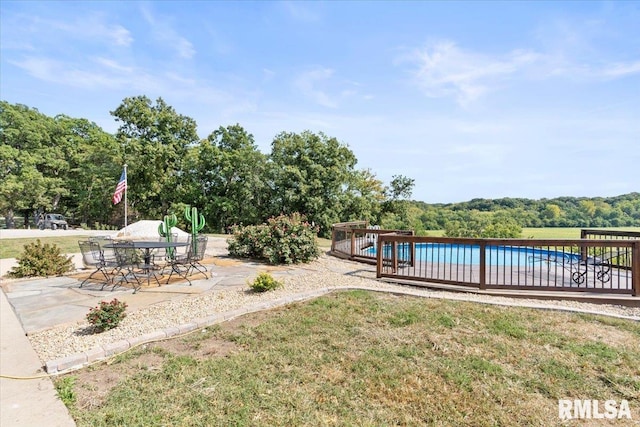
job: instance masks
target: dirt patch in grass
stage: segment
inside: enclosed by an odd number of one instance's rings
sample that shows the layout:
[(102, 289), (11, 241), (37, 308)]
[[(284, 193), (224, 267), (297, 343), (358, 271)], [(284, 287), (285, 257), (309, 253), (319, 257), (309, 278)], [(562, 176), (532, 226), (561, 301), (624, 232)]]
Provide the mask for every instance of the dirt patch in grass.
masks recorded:
[(91, 410), (99, 407), (103, 405), (111, 390), (129, 376), (142, 371), (155, 371), (161, 369), (165, 359), (160, 355), (155, 353), (141, 353), (121, 363), (110, 364), (106, 364), (94, 369), (85, 369), (80, 374), (75, 376), (75, 384), (78, 390), (76, 403), (78, 407), (84, 410)]
[(221, 336), (233, 336), (259, 324), (266, 320), (269, 316), (269, 312), (258, 312), (234, 319), (217, 326), (203, 329), (181, 337), (145, 344), (137, 349), (104, 363), (99, 364), (72, 374), (75, 379), (77, 394), (76, 406), (83, 410), (91, 410), (102, 406), (112, 389), (130, 377), (141, 372), (159, 372), (166, 361), (166, 355), (185, 356), (200, 360), (224, 357), (235, 354), (243, 350), (241, 346), (230, 340), (219, 337)]

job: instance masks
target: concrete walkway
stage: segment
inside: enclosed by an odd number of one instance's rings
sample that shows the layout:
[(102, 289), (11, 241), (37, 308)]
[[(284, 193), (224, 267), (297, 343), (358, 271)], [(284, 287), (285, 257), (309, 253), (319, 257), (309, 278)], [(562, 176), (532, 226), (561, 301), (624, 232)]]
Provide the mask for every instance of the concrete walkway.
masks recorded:
[[(76, 425), (62, 401), (58, 398), (51, 379), (45, 376), (37, 379), (26, 379), (0, 378), (0, 426), (5, 427), (39, 427), (44, 426), (63, 427)], [(0, 337), (0, 373), (4, 374), (10, 372), (13, 376), (28, 377), (37, 377), (43, 374), (42, 363), (33, 349), (20, 322), (3, 291), (0, 291), (0, 320), (1, 324)]]

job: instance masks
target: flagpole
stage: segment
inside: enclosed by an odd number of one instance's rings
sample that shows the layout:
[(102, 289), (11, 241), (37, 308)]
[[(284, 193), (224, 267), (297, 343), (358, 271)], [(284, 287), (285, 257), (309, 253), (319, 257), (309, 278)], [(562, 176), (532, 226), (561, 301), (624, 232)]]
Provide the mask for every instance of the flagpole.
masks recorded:
[(124, 167), (125, 182), (124, 197), (124, 225), (126, 231), (126, 229), (128, 220), (127, 217), (127, 190), (128, 184), (127, 169), (127, 165), (125, 162)]

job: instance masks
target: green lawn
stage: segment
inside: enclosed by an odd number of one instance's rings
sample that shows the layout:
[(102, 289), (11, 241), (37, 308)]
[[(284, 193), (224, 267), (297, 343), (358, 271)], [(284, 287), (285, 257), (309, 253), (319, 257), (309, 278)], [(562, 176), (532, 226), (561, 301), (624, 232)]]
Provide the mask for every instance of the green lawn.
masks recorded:
[(76, 235), (72, 236), (62, 236), (38, 238), (22, 238), (0, 239), (0, 259), (9, 258), (16, 258), (24, 251), (24, 246), (33, 242), (39, 240), (44, 244), (48, 243), (52, 245), (54, 244), (61, 249), (61, 253), (80, 253), (78, 242), (80, 240), (86, 240), (90, 236), (81, 236)]
[(55, 379), (56, 385), (78, 426), (222, 426), (285, 425), (289, 426), (344, 425), (365, 426), (406, 425), (468, 426), (563, 425), (558, 418), (558, 399), (627, 400), (634, 420), (615, 420), (615, 426), (631, 425), (640, 418), (640, 323), (590, 315), (482, 305), (474, 303), (404, 297), (360, 291), (338, 293), (263, 313), (256, 313), (183, 337), (138, 348), (116, 359), (114, 363), (100, 365)]
[[(548, 239), (580, 239), (580, 232), (582, 228), (564, 228), (560, 227), (558, 228), (523, 228), (522, 234), (523, 238)], [(603, 229), (610, 230), (631, 231), (640, 232), (640, 227), (610, 227)]]
[[(546, 228), (523, 228), (522, 234), (522, 238), (547, 239), (580, 239), (580, 232), (582, 228), (560, 227), (554, 228), (548, 227)], [(640, 227), (612, 227), (603, 229), (608, 230), (614, 230), (633, 231), (640, 232)], [(427, 235), (433, 237), (442, 237), (444, 233), (444, 230), (429, 230)]]
[[(30, 243), (35, 242), (38, 238), (13, 238), (9, 239), (0, 239), (0, 259), (11, 258), (16, 258), (22, 253), (24, 246)], [(42, 243), (54, 244), (60, 248), (62, 253), (79, 253), (78, 240), (87, 240), (90, 236), (60, 236), (39, 238)], [(331, 241), (327, 239), (318, 238), (318, 244), (321, 249), (328, 250), (331, 246)], [(229, 238), (231, 235), (214, 234), (210, 234), (210, 236)]]

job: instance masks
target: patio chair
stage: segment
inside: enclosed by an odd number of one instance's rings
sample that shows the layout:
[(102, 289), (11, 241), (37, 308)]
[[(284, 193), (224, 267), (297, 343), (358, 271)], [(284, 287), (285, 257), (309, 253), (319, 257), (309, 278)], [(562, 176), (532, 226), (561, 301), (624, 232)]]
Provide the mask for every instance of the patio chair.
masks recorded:
[(193, 275), (195, 270), (196, 271), (204, 275), (205, 279), (207, 279), (207, 268), (200, 263), (204, 258), (206, 249), (208, 242), (208, 237), (205, 235), (198, 235), (195, 246), (192, 245), (188, 246), (196, 251), (192, 253), (189, 260), (190, 266), (190, 270)]
[(174, 273), (188, 281), (189, 285), (193, 285), (192, 284), (188, 277), (196, 272), (204, 275), (205, 279), (208, 279), (206, 267), (201, 264), (201, 262), (204, 257), (208, 241), (208, 237), (205, 235), (198, 235), (194, 245), (190, 237), (186, 254), (182, 255), (177, 255), (172, 259), (168, 261), (171, 271), (167, 280), (167, 284)]
[(100, 236), (95, 236), (89, 237), (89, 241), (97, 242), (100, 246), (100, 250), (105, 261), (115, 263), (116, 259), (115, 253), (113, 248), (106, 248), (105, 245), (108, 244), (113, 244), (114, 241), (112, 237), (108, 235), (104, 235)]
[[(114, 244), (114, 249), (117, 265), (113, 275), (118, 276), (119, 274), (126, 283), (133, 283), (135, 293), (140, 289), (141, 283), (136, 274), (136, 269), (139, 269), (140, 255), (135, 247), (133, 242), (127, 241), (120, 241), (116, 244)], [(113, 283), (114, 283), (112, 290), (121, 282), (116, 283), (114, 277)], [(133, 278), (133, 281), (128, 280)]]
[[(175, 257), (177, 248), (171, 248), (163, 249), (165, 248), (160, 248), (155, 250), (154, 257), (161, 260), (168, 262)], [(178, 233), (171, 233), (171, 242), (178, 242)], [(158, 241), (161, 242), (165, 242), (166, 238), (161, 236)]]
[(90, 240), (88, 241), (80, 241), (78, 242), (81, 252), (83, 260), (83, 264), (88, 267), (94, 267), (95, 269), (89, 276), (81, 282), (80, 287), (81, 289), (85, 283), (92, 279), (95, 274), (100, 273), (102, 274), (105, 280), (102, 285), (101, 290), (108, 284), (110, 283), (112, 279), (111, 274), (117, 267), (115, 260), (109, 260), (105, 259), (102, 252), (99, 244)]

